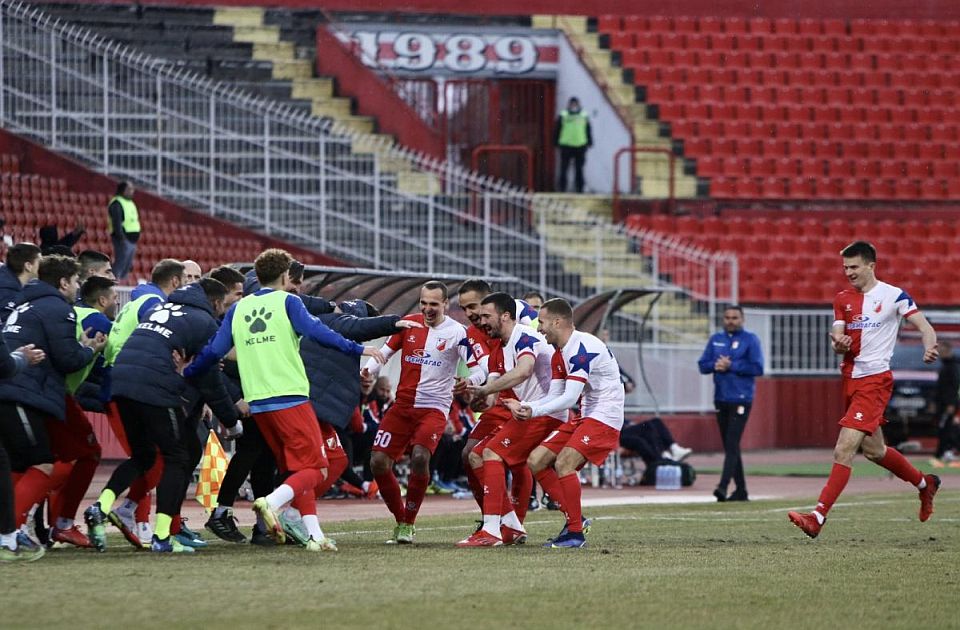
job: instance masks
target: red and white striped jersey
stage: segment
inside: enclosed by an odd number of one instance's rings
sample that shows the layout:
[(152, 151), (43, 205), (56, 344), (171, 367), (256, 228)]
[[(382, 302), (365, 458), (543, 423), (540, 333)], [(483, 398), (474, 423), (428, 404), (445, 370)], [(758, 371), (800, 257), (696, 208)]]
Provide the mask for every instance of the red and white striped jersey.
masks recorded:
[[(513, 388), (501, 392), (501, 397), (533, 402), (549, 396), (552, 377), (552, 361), (554, 350), (542, 335), (528, 326), (517, 324), (514, 329), (507, 343), (496, 346), (490, 357), (489, 372), (501, 376), (514, 368), (521, 357), (530, 355), (534, 360), (534, 372), (528, 379)], [(567, 416), (566, 410), (551, 414), (558, 419), (565, 420)]]
[(890, 369), (890, 362), (899, 332), (900, 319), (919, 312), (918, 307), (907, 293), (898, 287), (879, 281), (870, 291), (863, 293), (851, 287), (838, 293), (834, 301), (835, 326), (844, 325), (844, 334), (851, 336), (853, 340), (850, 350), (844, 355), (841, 365), (843, 377), (860, 378), (885, 372)]
[(622, 428), (624, 417), (624, 388), (620, 376), (619, 366), (613, 354), (602, 340), (588, 333), (575, 330), (564, 347), (553, 354), (553, 378), (583, 382), (584, 387), (580, 403), (581, 409), (580, 416), (584, 418), (592, 418), (618, 430)]
[[(471, 382), (478, 384), (483, 382), (484, 376), (473, 356), (464, 326), (447, 316), (437, 327), (426, 327), (422, 313), (403, 317), (425, 325), (421, 328), (413, 328), (402, 330), (390, 337), (380, 351), (388, 358), (399, 351), (401, 355), (400, 379), (396, 394), (396, 403), (419, 408), (437, 409), (446, 415), (450, 409), (453, 398), (453, 388), (459, 360), (463, 360), (471, 371)], [(380, 367), (372, 358), (365, 366), (373, 374), (377, 373)]]

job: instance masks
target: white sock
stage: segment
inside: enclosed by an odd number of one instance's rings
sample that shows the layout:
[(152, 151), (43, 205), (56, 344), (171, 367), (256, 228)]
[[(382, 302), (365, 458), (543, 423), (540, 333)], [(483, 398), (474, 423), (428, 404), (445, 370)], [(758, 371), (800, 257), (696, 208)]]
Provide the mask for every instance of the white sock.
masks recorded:
[(497, 538), (501, 538), (500, 526), (501, 522), (501, 518), (499, 514), (493, 515), (483, 515), (483, 530), (489, 534)]
[(506, 515), (502, 517), (501, 524), (518, 531), (525, 531), (522, 524), (514, 511), (512, 511)]
[(292, 501), (295, 495), (293, 488), (286, 484), (281, 484), (280, 486), (266, 497), (267, 502), (274, 511), (278, 510), (291, 501)]
[(136, 509), (138, 504), (128, 498), (124, 499), (121, 505), (113, 510), (118, 513), (125, 515), (132, 514)]
[(69, 519), (61, 517), (58, 517), (56, 521), (55, 527), (59, 530), (68, 530), (74, 526), (74, 519)]
[(318, 517), (315, 515), (304, 515), (302, 518), (304, 524), (311, 538), (318, 542), (324, 539), (324, 535), (319, 523)]
[(7, 548), (12, 551), (16, 551), (17, 547), (17, 532), (15, 529), (13, 532), (5, 534), (0, 534), (0, 545)]
[(371, 482), (367, 481), (363, 481), (361, 487), (364, 492), (368, 491), (371, 484)]
[(926, 488), (927, 484), (925, 476), (922, 476), (920, 482), (916, 487), (921, 490)]

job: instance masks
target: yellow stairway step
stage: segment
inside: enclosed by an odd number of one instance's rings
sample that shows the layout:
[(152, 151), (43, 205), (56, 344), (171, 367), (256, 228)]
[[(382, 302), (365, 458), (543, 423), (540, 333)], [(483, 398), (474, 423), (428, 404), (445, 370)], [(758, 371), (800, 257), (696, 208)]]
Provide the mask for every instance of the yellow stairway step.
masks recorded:
[(293, 98), (300, 99), (328, 99), (333, 97), (333, 83), (332, 79), (323, 77), (321, 78), (299, 79), (294, 79), (291, 84), (291, 94)]
[(281, 42), (263, 43), (254, 43), (253, 50), (253, 57), (256, 59), (274, 61), (278, 61), (295, 60), (295, 53), (293, 43), (280, 41)]
[(237, 42), (260, 44), (275, 44), (280, 42), (280, 36), (279, 27), (271, 25), (259, 25), (255, 26), (234, 26), (234, 41)]
[(222, 7), (215, 10), (213, 22), (215, 25), (234, 26), (257, 26), (263, 24), (264, 9), (255, 7)]
[(313, 70), (311, 62), (306, 60), (293, 60), (289, 61), (277, 61), (273, 63), (273, 79), (307, 79), (312, 78)]

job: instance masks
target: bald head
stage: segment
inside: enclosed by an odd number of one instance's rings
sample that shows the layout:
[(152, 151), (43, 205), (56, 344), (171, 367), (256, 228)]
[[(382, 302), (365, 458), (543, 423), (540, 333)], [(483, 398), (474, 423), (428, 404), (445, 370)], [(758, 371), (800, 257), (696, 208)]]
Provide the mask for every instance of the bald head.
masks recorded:
[(184, 276), (185, 284), (188, 284), (196, 282), (201, 278), (202, 274), (201, 267), (195, 261), (189, 260), (183, 261), (184, 271)]

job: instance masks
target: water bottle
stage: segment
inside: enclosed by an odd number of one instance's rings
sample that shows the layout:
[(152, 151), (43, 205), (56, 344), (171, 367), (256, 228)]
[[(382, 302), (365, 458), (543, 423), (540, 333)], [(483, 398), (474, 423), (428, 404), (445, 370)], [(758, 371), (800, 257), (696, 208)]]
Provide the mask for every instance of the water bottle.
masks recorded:
[(679, 490), (681, 487), (681, 471), (679, 466), (671, 465), (659, 465), (656, 470), (656, 490)]

